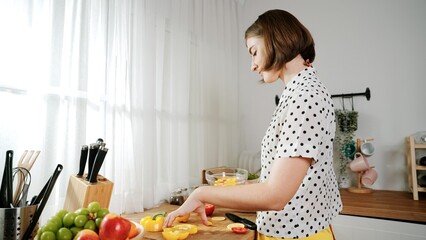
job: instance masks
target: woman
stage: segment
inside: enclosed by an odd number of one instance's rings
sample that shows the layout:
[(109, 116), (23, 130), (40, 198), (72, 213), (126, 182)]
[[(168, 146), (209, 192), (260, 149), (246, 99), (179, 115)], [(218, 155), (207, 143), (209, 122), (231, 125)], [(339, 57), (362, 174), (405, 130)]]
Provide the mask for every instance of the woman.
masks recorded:
[(329, 226), (332, 220), (341, 210), (342, 206), (333, 168), (333, 140), (335, 133), (335, 120), (333, 104), (330, 95), (325, 87), (317, 78), (315, 68), (311, 65), (315, 57), (314, 42), (309, 31), (291, 14), (282, 10), (270, 10), (261, 15), (246, 31), (245, 36), (247, 48), (252, 60), (251, 70), (258, 72), (266, 83), (272, 83), (279, 79), (284, 82), (285, 87), (261, 145), (261, 177), (259, 183), (226, 187), (217, 187), (209, 186), (197, 188), (177, 210), (168, 214), (164, 226), (171, 226), (175, 217), (196, 211), (205, 225), (209, 223), (205, 214), (204, 202), (224, 207), (257, 212), (256, 220), (259, 239), (334, 239)]

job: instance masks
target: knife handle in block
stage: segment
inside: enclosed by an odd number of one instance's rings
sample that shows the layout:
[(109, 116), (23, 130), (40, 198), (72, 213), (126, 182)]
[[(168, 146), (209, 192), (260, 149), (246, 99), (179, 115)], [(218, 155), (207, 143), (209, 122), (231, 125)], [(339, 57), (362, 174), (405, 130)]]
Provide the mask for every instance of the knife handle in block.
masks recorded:
[(86, 180), (89, 180), (93, 167), (94, 162), (99, 149), (99, 145), (95, 143), (94, 144), (90, 144), (89, 149), (88, 167), (88, 173), (86, 177)]
[(109, 149), (102, 146), (100, 146), (97, 154), (96, 157), (92, 170), (90, 174), (89, 181), (91, 183), (96, 183), (97, 181), (97, 177), (100, 169), (102, 165), (106, 155)]
[(79, 171), (77, 175), (78, 177), (82, 177), (84, 173), (85, 167), (87, 160), (88, 151), (88, 147), (87, 145), (83, 145), (81, 149), (81, 152), (79, 166)]

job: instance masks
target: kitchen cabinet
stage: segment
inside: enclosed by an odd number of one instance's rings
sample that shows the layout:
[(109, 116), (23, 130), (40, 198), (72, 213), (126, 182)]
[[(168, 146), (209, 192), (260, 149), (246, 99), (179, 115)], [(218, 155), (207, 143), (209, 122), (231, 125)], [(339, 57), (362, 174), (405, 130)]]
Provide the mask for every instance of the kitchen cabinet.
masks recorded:
[(423, 149), (426, 151), (426, 143), (422, 144), (416, 143), (413, 136), (410, 136), (406, 138), (406, 155), (408, 170), (408, 177), (409, 189), (413, 194), (413, 199), (418, 201), (419, 197), (419, 192), (426, 192), (426, 187), (421, 187), (418, 183), (418, 177), (420, 172), (422, 171), (426, 171), (426, 166), (421, 166), (417, 164), (416, 159), (416, 155), (419, 151)]
[(412, 223), (390, 220), (356, 216), (340, 215), (332, 222), (333, 229), (336, 239), (341, 240), (383, 240), (381, 239), (390, 240), (426, 240), (426, 228), (424, 224), (416, 223)]
[[(343, 205), (343, 211), (333, 220), (332, 225), (336, 239), (353, 240), (363, 239), (364, 240), (375, 240), (379, 239), (394, 240), (426, 240), (426, 199), (413, 200), (412, 193), (400, 191), (375, 190), (367, 194), (352, 193), (347, 189), (340, 189)], [(426, 193), (420, 193), (421, 198), (426, 196)]]

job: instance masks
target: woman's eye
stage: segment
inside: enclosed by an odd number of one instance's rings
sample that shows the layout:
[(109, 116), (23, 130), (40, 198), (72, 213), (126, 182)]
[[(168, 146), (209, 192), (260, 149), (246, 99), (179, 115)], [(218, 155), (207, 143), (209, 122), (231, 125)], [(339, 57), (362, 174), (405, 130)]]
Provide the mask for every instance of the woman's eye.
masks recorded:
[(252, 56), (256, 56), (257, 52), (258, 51), (254, 51), (252, 55)]

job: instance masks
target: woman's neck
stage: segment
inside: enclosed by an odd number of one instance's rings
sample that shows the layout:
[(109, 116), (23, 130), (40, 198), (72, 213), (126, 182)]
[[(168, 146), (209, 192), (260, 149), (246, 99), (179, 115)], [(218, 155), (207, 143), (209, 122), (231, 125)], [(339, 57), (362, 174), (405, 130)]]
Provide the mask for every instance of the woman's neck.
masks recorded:
[(305, 64), (305, 60), (302, 58), (300, 54), (299, 53), (294, 59), (287, 63), (285, 65), (280, 76), (280, 80), (281, 78), (286, 85), (294, 76), (307, 67)]

